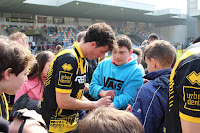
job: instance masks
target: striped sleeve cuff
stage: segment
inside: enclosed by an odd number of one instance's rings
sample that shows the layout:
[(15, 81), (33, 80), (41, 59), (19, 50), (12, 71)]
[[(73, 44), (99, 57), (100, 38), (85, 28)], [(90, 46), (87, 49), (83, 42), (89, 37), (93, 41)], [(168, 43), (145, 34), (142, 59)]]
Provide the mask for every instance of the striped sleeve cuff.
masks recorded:
[(55, 88), (56, 92), (63, 93), (71, 93), (72, 91), (72, 89), (65, 89)]
[(180, 112), (179, 113), (180, 118), (182, 118), (184, 120), (195, 123), (200, 123), (200, 117), (195, 117), (189, 116)]

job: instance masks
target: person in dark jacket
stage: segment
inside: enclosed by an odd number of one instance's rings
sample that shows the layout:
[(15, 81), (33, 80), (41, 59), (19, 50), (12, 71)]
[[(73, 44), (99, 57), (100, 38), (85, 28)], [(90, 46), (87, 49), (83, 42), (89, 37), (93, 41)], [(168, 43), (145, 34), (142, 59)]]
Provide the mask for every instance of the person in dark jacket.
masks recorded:
[(144, 58), (147, 64), (147, 68), (149, 72), (144, 78), (149, 80), (149, 82), (140, 87), (137, 92), (136, 96), (134, 100), (133, 105), (131, 112), (139, 119), (145, 130), (145, 133), (162, 133), (163, 131), (164, 122), (165, 116), (165, 112), (167, 105), (169, 83), (169, 79), (171, 71), (171, 66), (173, 62), (175, 55), (175, 50), (170, 44), (170, 43), (162, 40), (158, 40), (153, 42), (146, 47), (144, 54)]

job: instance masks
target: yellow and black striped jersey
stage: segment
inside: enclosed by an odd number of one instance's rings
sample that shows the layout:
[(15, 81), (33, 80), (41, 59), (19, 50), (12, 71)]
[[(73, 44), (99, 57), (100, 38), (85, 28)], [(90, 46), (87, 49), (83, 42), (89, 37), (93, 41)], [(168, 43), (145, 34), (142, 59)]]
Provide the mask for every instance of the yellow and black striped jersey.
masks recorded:
[(72, 130), (76, 129), (79, 116), (78, 111), (76, 110), (69, 110), (61, 109), (57, 106), (56, 99), (56, 92), (63, 93), (70, 93), (70, 96), (75, 98), (78, 99), (82, 99), (82, 97), (84, 93), (85, 82), (86, 78), (87, 62), (83, 56), (82, 52), (77, 43), (76, 43), (69, 49), (65, 49), (58, 53), (52, 63), (49, 69), (48, 75), (46, 81), (43, 96), (41, 108), (41, 113), (48, 127), (50, 132), (68, 132)]
[(4, 93), (0, 94), (0, 117), (1, 117), (7, 120), (7, 122), (9, 118), (8, 105), (7, 100)]
[(181, 118), (187, 121), (196, 123), (200, 123), (200, 62), (200, 43), (196, 43), (198, 44), (194, 44), (187, 49), (179, 59), (175, 65), (172, 71), (170, 79), (169, 89), (169, 93), (168, 108), (166, 112), (165, 125), (164, 132), (169, 133), (182, 133), (180, 119)]
[(13, 108), (15, 95), (10, 95), (6, 93), (5, 94), (7, 101), (9, 109), (9, 112), (11, 112), (12, 108)]

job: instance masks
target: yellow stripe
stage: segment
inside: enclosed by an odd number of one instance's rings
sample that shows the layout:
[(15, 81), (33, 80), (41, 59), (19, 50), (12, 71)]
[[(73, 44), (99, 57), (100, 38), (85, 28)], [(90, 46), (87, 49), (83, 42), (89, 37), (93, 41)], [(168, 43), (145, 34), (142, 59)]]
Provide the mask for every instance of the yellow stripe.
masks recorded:
[(175, 100), (173, 100), (168, 103), (170, 104)]
[(0, 105), (0, 109), (1, 119), (3, 117), (2, 112), (1, 106)]
[(58, 115), (61, 115), (62, 111), (62, 109), (60, 109), (58, 113)]
[(99, 56), (98, 61), (98, 65), (101, 61), (101, 58)]
[(174, 91), (168, 93), (170, 94), (170, 95), (174, 93)]
[[(7, 115), (6, 119), (8, 122), (9, 118), (9, 109), (8, 105), (7, 100), (4, 93), (3, 92), (0, 96), (1, 96), (2, 102), (5, 106), (5, 110)], [(0, 105), (0, 109), (1, 117), (3, 117), (1, 106)]]
[(7, 116), (7, 122), (9, 119), (9, 108), (5, 94), (3, 92), (3, 98), (4, 96), (6, 110)]
[(69, 89), (64, 89), (56, 88), (56, 92), (63, 93), (71, 93), (72, 91), (72, 89), (68, 90)]
[(200, 118), (198, 117), (199, 118), (190, 116), (184, 114), (180, 112), (179, 113), (180, 118), (181, 118), (187, 121), (195, 123), (200, 123)]
[(83, 54), (78, 44), (80, 43), (76, 42), (75, 42), (73, 46), (75, 46), (75, 47), (79, 53), (81, 58), (84, 58)]
[(169, 100), (175, 97), (174, 96), (174, 95), (170, 97)]

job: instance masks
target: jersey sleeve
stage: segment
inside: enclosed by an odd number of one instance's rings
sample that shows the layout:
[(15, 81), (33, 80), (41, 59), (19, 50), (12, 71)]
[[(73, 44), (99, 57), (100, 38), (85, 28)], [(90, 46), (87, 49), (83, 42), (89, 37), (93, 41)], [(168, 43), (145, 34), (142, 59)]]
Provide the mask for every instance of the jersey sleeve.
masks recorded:
[[(197, 63), (197, 61), (200, 61), (200, 59), (196, 60), (197, 59), (189, 59), (187, 60), (191, 62), (183, 61), (186, 63), (181, 63), (184, 65), (180, 65), (177, 69), (174, 79), (175, 86), (175, 90), (179, 98), (178, 97), (179, 103), (179, 116), (183, 119), (187, 121), (196, 123), (200, 123), (200, 68), (200, 63)], [(188, 57), (191, 58), (196, 58), (194, 57)]]
[(56, 92), (63, 93), (71, 93), (73, 88), (73, 82), (74, 82), (77, 69), (77, 62), (76, 58), (75, 58), (71, 56), (66, 56), (68, 57), (60, 57), (54, 67), (56, 69), (55, 72), (55, 88)]

